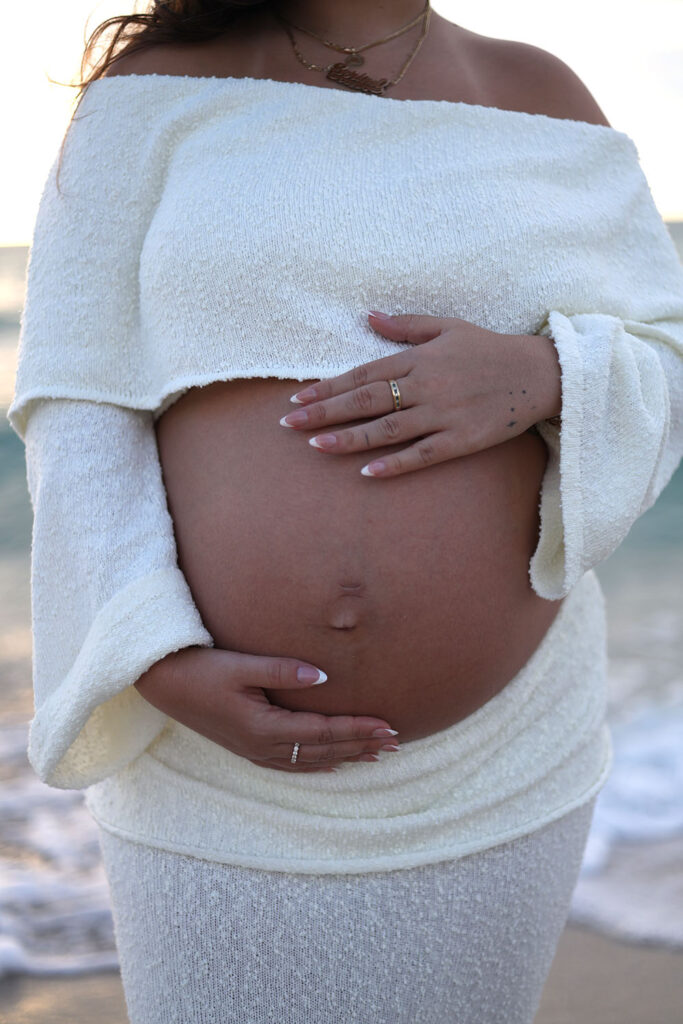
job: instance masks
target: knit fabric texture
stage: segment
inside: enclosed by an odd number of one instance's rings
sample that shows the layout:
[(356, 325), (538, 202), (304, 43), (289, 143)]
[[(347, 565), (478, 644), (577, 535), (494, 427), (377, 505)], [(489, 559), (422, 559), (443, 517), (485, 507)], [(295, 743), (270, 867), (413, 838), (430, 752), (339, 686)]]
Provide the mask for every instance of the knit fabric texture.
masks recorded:
[(99, 832), (110, 893), (122, 979), (130, 1024), (367, 1024), (444, 1024), (532, 1024), (568, 913), (594, 808), (593, 800), (539, 830), (489, 850), (439, 864), (351, 877), (280, 874), (202, 861)]
[[(7, 418), (25, 444), (34, 522), (32, 569), (35, 713), (29, 737), (29, 759), (41, 780), (61, 788), (105, 787), (108, 809), (123, 814), (120, 784), (143, 765), (168, 772), (138, 813), (145, 834), (186, 849), (190, 832), (181, 800), (171, 817), (158, 792), (196, 785), (192, 766), (221, 765), (228, 752), (193, 733), (184, 764), (164, 765), (164, 737), (182, 738), (182, 728), (145, 701), (131, 684), (156, 660), (186, 645), (213, 645), (179, 568), (156, 448), (153, 422), (188, 388), (221, 379), (267, 376), (300, 380), (332, 376), (400, 349), (367, 326), (363, 308), (461, 318), (502, 334), (544, 334), (554, 340), (562, 372), (562, 425), (538, 424), (550, 452), (540, 498), (541, 535), (529, 566), (530, 584), (542, 598), (570, 597), (595, 565), (612, 553), (669, 480), (683, 453), (683, 270), (628, 135), (605, 126), (449, 101), (398, 100), (356, 92), (249, 78), (133, 75), (99, 79), (90, 86), (67, 135), (57, 190), (57, 155), (43, 189), (30, 252), (15, 393)], [(557, 683), (573, 697), (554, 712), (593, 753), (582, 765), (581, 784), (555, 786), (552, 801), (495, 821), (496, 836), (585, 798), (604, 776), (605, 745), (594, 738), (606, 678), (599, 623), (579, 651), (596, 651), (593, 705), (568, 653)], [(554, 757), (536, 758), (508, 743), (499, 754), (509, 775), (553, 789)], [(211, 834), (213, 855), (235, 856), (219, 793)], [(381, 766), (356, 763), (324, 778), (331, 801), (336, 787)], [(255, 765), (235, 757), (233, 779), (249, 792)], [(491, 819), (483, 817), (468, 833), (474, 845), (492, 842)], [(483, 713), (493, 736), (497, 711), (515, 723), (505, 697)], [(451, 829), (462, 813), (459, 790), (444, 813)], [(421, 793), (422, 813), (432, 813), (434, 790)], [(589, 586), (577, 594), (577, 609), (594, 601)], [(359, 865), (367, 855), (362, 843), (346, 852)], [(287, 792), (297, 796), (303, 779), (289, 774)], [(579, 636), (569, 612), (563, 628)]]

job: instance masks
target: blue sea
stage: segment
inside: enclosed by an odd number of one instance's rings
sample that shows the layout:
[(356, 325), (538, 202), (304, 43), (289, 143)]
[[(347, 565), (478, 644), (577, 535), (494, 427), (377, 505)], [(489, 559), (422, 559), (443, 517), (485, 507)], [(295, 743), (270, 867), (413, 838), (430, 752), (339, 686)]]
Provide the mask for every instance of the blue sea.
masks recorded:
[[(637, 522), (620, 548), (596, 570), (607, 598), (610, 664), (608, 713), (616, 750), (612, 774), (600, 795), (569, 919), (628, 941), (683, 950), (683, 465), (653, 508)], [(38, 780), (26, 759), (27, 725), (32, 716), (30, 598), (31, 509), (27, 491), (23, 446), (5, 419), (13, 388), (20, 311), (23, 306), (27, 247), (0, 247), (0, 572), (0, 973), (75, 974), (117, 966), (109, 897), (94, 825), (86, 812), (81, 791), (52, 789)], [(667, 224), (683, 261), (683, 222)]]

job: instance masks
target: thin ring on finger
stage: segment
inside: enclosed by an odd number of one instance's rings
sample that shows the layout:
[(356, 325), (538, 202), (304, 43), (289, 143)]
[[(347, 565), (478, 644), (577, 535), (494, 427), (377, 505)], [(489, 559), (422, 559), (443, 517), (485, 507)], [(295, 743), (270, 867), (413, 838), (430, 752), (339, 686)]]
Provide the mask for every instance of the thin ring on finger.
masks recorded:
[(402, 396), (397, 381), (393, 378), (388, 381), (391, 391), (394, 411), (400, 410), (402, 406)]
[(324, 430), (327, 424), (334, 425), (353, 420), (360, 420), (379, 416), (397, 410), (390, 379), (394, 381), (399, 392), (401, 410), (410, 407), (410, 384), (407, 376), (396, 378), (383, 378), (360, 385), (346, 392), (310, 403), (303, 409), (283, 416), (280, 421), (281, 425), (301, 429), (315, 429)]
[(388, 386), (388, 399), (386, 403), (386, 409), (387, 413), (403, 410), (410, 407), (410, 404), (407, 397), (407, 392), (410, 388), (410, 383), (407, 376), (396, 378), (389, 378), (385, 381)]

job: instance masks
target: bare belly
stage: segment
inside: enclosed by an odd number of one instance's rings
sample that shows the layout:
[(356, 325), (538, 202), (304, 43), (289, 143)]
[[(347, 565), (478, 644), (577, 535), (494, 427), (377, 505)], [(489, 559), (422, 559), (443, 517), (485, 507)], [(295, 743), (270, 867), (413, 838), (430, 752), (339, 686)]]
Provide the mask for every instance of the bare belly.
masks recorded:
[[(391, 479), (366, 478), (359, 471), (369, 461), (368, 452), (329, 455), (307, 444), (314, 431), (289, 430), (278, 425), (280, 417), (293, 409), (288, 397), (305, 385), (298, 381), (251, 378), (190, 389), (157, 420), (157, 440), (180, 563), (205, 624), (219, 648), (254, 654), (302, 658), (327, 672), (328, 681), (315, 689), (266, 691), (271, 701), (286, 708), (333, 714), (370, 714), (385, 718), (406, 742), (443, 729), (476, 710), (505, 686), (532, 655), (562, 605), (539, 598), (529, 586), (528, 562), (537, 544), (539, 491), (548, 453), (540, 436), (528, 432), (493, 448)], [(404, 442), (372, 450), (371, 458), (407, 447)]]

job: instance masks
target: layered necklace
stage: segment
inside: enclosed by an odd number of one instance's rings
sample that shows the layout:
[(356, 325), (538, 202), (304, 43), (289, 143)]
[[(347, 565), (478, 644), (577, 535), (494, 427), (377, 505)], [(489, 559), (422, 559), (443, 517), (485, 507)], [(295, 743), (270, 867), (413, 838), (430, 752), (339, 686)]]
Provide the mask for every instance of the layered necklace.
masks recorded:
[[(354, 90), (380, 95), (401, 80), (418, 51), (428, 31), (431, 11), (430, 0), (427, 1), (423, 10), (407, 24), (387, 36), (359, 47), (345, 46), (330, 41), (305, 28), (287, 20), (273, 9), (273, 14), (280, 21), (288, 35), (298, 60), (309, 69), (325, 72), (328, 79)], [(368, 74), (353, 70), (366, 62), (361, 52), (395, 38), (410, 29), (422, 19), (421, 32), (416, 44), (401, 68), (399, 73), (395, 79), (374, 78)], [(303, 56), (297, 46), (291, 31), (292, 27), (317, 39), (326, 46), (338, 52), (347, 54), (345, 59), (324, 66), (309, 62)]]

